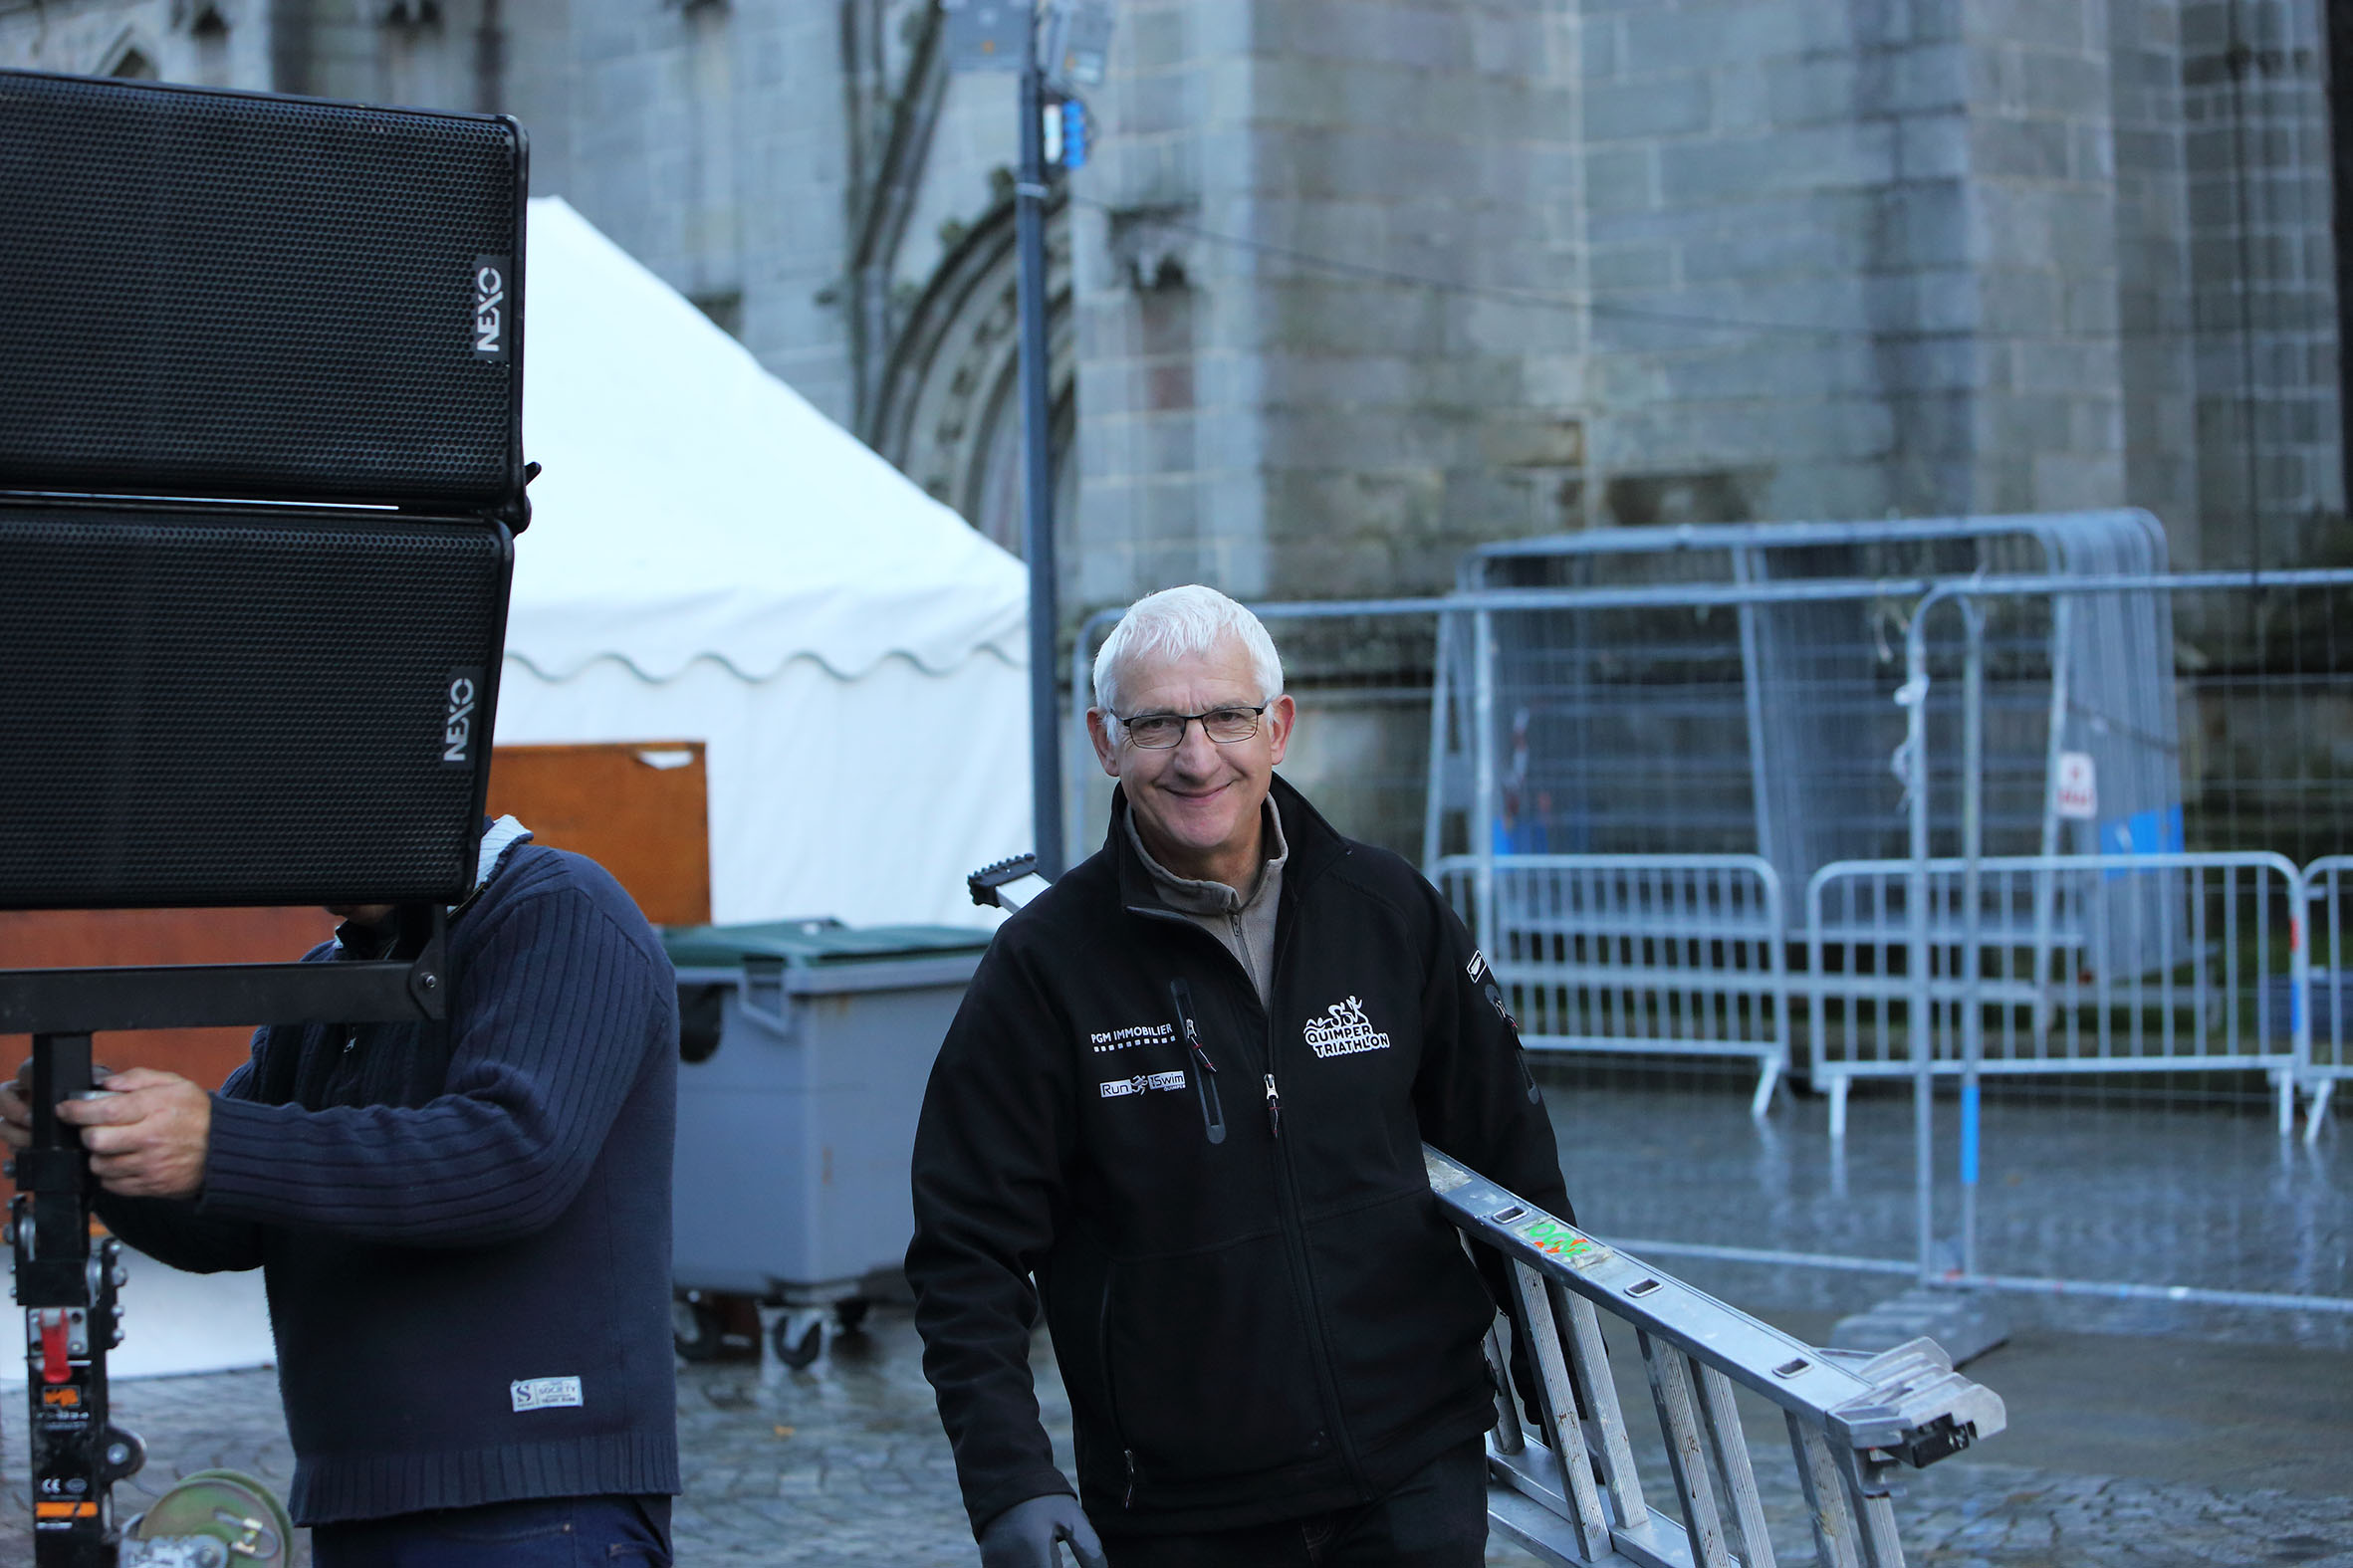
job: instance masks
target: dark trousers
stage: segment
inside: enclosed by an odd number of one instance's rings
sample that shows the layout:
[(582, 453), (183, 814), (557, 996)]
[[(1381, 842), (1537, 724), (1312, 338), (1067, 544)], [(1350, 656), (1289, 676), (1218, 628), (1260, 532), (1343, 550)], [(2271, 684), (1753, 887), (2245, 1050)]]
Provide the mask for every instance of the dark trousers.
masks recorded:
[(1195, 1534), (1106, 1538), (1105, 1545), (1111, 1568), (1481, 1568), (1488, 1534), (1484, 1440), (1474, 1440), (1439, 1456), (1393, 1489), (1369, 1504), (1270, 1525)]
[(528, 1500), (321, 1525), (313, 1530), (314, 1568), (586, 1568), (627, 1564), (627, 1568), (669, 1568), (669, 1497), (589, 1496)]

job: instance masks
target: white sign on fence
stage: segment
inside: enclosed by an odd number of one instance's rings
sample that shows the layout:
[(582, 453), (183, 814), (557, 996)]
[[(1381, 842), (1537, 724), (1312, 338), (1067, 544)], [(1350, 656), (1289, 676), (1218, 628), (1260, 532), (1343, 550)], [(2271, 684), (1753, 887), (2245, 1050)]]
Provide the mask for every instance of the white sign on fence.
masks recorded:
[(2094, 760), (2088, 753), (2062, 752), (2058, 759), (2055, 808), (2057, 816), (2088, 820), (2097, 816), (2096, 778)]

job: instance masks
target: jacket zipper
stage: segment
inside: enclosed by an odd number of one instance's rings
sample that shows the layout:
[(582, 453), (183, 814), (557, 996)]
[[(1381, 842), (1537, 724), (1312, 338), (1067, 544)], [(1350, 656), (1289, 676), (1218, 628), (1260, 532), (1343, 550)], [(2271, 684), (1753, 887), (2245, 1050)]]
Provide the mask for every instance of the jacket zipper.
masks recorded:
[[(1288, 948), (1288, 931), (1278, 937), (1270, 973), (1270, 1002), (1266, 1008), (1265, 1068), (1271, 1126), (1276, 1132), (1274, 1152), (1279, 1179), (1278, 1207), (1289, 1257), (1315, 1354), (1315, 1372), (1333, 1430), (1333, 1439), (1351, 1478), (1360, 1488), (1367, 1486), (1361, 1461), (1347, 1428), (1330, 1358), (1329, 1343), (1298, 1217), (1302, 1206), (1288, 1143), (1279, 1136), (1280, 1100), (1273, 1073), (1276, 1038), (1276, 1015), (1271, 997), (1280, 980), (1281, 960)], [(1199, 930), (1181, 915), (1129, 904), (1129, 912)], [(1255, 998), (1255, 982), (1242, 964), (1227, 953)], [(1131, 1454), (1128, 1457), (1132, 1496), (1133, 1463)], [(1172, 994), (1183, 982), (1172, 982)], [(1180, 1007), (1181, 1017), (1190, 1012)]]
[(1189, 988), (1182, 978), (1170, 982), (1170, 993), (1184, 1040), (1197, 1069), (1194, 1080), (1204, 1119), (1206, 1140), (1213, 1145), (1222, 1144), (1227, 1134), (1216, 1078), (1217, 1068), (1207, 1053), (1194, 1018)]
[(1281, 1101), (1274, 1070), (1278, 1038), (1273, 995), (1280, 981), (1282, 959), (1289, 942), (1279, 936), (1270, 971), (1270, 999), (1266, 1010), (1264, 1078), (1276, 1167), (1279, 1175), (1278, 1211), (1315, 1354), (1315, 1374), (1321, 1387), (1334, 1442), (1352, 1480), (1361, 1488), (1368, 1484), (1344, 1416), (1312, 1265), (1304, 1241), (1302, 1211), (1291, 1143), (1281, 1138)]

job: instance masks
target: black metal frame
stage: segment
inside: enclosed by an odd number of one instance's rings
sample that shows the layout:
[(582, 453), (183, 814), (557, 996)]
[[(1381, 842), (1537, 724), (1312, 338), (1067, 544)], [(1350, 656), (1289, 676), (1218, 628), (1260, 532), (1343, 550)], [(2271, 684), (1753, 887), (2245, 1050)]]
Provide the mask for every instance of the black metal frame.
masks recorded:
[(93, 1035), (96, 1031), (241, 1024), (438, 1020), (446, 1016), (445, 912), (438, 907), (403, 912), (404, 924), (426, 934), (415, 960), (0, 972), (0, 1031), (32, 1034), (32, 1145), (16, 1154), (9, 1170), (18, 1186), (7, 1231), (15, 1260), (15, 1298), (26, 1313), (34, 1558), (37, 1568), (116, 1568), (119, 1542), (110, 1488), (141, 1468), (145, 1448), (135, 1436), (112, 1425), (106, 1355), (120, 1339), (117, 1290), (122, 1279), (118, 1240), (91, 1241), (94, 1188), (88, 1155), (54, 1107), (93, 1088)]

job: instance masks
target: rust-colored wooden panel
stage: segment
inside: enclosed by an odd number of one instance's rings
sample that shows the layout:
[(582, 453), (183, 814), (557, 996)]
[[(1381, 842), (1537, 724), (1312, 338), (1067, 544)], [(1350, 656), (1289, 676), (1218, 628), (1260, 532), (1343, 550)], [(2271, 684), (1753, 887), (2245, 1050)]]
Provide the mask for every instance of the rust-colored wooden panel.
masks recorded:
[(577, 851), (598, 862), (627, 889), (649, 921), (669, 925), (705, 925), (710, 919), (707, 780), (703, 742), (647, 741), (634, 743), (496, 746), (488, 793), (491, 815), (512, 814), (533, 831), (535, 842)]
[[(292, 961), (333, 934), (337, 918), (318, 908), (239, 908), (229, 909), (0, 912), (0, 968), (118, 967)], [(98, 1058), (112, 1067), (150, 1066), (176, 1072), (212, 1088), (247, 1058), (252, 1030), (243, 1028), (126, 1031), (104, 1034), (96, 1041)], [(12, 1071), (29, 1049), (29, 1039), (20, 1035), (0, 1037), (1, 1070)]]
[[(318, 908), (234, 908), (228, 909), (0, 912), (0, 968), (119, 967), (293, 961), (333, 934), (337, 918)], [(211, 1089), (249, 1057), (252, 1029), (234, 1027), (109, 1032), (95, 1040), (97, 1060), (110, 1067), (148, 1066), (175, 1072)], [(31, 1049), (27, 1035), (0, 1035), (0, 1073), (12, 1074)]]

